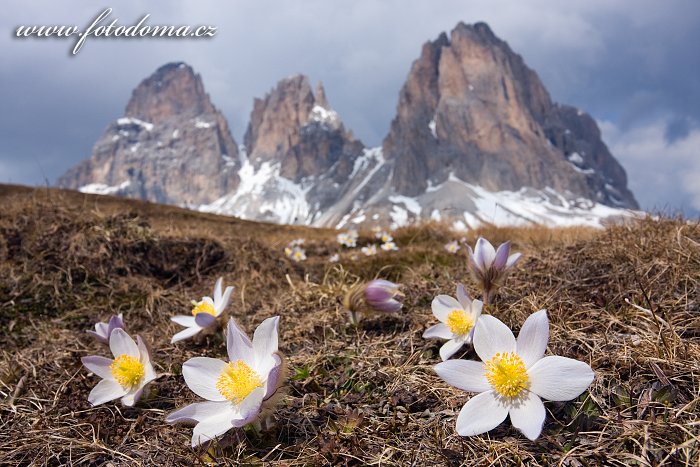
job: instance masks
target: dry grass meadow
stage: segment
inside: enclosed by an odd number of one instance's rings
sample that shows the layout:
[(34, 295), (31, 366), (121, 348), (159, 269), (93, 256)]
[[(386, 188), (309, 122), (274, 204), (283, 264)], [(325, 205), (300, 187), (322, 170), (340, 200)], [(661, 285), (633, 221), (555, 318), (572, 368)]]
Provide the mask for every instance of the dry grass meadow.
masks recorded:
[[(472, 245), (480, 233), (496, 244), (512, 238), (514, 250), (525, 254), (490, 311), (517, 332), (528, 314), (547, 307), (552, 325), (548, 353), (584, 360), (597, 374), (589, 390), (570, 403), (545, 403), (548, 413), (541, 438), (532, 443), (506, 423), (485, 435), (465, 439), (455, 434), (455, 417), (470, 395), (448, 386), (433, 371), (441, 342), (420, 337), (434, 321), (429, 304), (437, 293), (454, 294), (455, 284), (462, 281), (474, 293), (463, 248), (456, 256), (445, 252), (443, 245), (457, 236), (441, 225), (429, 224), (399, 229), (394, 236), (401, 251), (351, 259), (352, 252), (342, 252), (340, 264), (329, 264), (328, 255), (340, 250), (333, 231), (260, 224), (140, 202), (51, 190), (0, 186), (0, 465), (414, 465), (551, 465), (574, 466), (623, 465), (699, 465), (700, 453), (700, 226), (679, 219), (647, 220), (596, 231), (585, 229), (483, 229), (465, 234)], [(228, 312), (250, 333), (266, 317), (280, 315), (280, 344), (290, 368), (285, 397), (275, 414), (276, 426), (266, 431), (233, 433), (209, 449), (190, 449), (191, 427), (164, 424), (166, 413), (198, 399), (184, 384), (180, 365), (192, 356), (226, 357), (222, 332), (172, 345), (169, 338), (180, 328), (169, 321), (171, 315), (189, 312), (191, 300), (208, 294), (219, 275), (236, 287)], [(122, 311), (128, 331), (150, 341), (157, 373), (151, 396), (132, 409), (113, 402), (92, 408), (86, 398), (98, 379), (81, 366), (80, 356), (109, 354), (107, 349), (84, 332), (96, 323)], [(340, 301), (345, 290), (355, 282), (380, 276), (403, 284), (404, 309), (395, 316), (368, 317), (357, 329), (349, 326)], [(293, 263), (281, 251), (290, 239), (306, 237), (307, 262)], [(457, 358), (476, 358), (466, 347)], [(360, 246), (371, 236), (361, 232)]]

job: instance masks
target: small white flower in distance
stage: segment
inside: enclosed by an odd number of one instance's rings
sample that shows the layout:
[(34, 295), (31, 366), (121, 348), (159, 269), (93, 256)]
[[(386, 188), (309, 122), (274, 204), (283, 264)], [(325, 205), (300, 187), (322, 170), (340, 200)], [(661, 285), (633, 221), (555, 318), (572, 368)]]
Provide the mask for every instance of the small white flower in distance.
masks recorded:
[(306, 251), (298, 246), (294, 246), (293, 248), (289, 249), (289, 248), (285, 250), (285, 252), (289, 258), (297, 262), (305, 261), (307, 258), (305, 252)]
[(455, 240), (444, 245), (445, 250), (450, 253), (455, 254), (459, 251), (461, 247), (460, 247), (459, 243)]
[(376, 234), (376, 238), (380, 239), (382, 243), (392, 242), (393, 238), (391, 234), (385, 231), (383, 231)]
[(353, 248), (356, 247), (356, 243), (358, 235), (356, 230), (351, 230), (346, 232), (338, 234), (337, 239), (338, 243), (349, 248)]
[(372, 256), (377, 254), (377, 248), (376, 244), (370, 244), (366, 246), (361, 248), (361, 252), (365, 255), (368, 256)]
[(509, 256), (510, 250), (510, 242), (506, 242), (500, 245), (497, 251), (489, 241), (481, 237), (477, 241), (473, 251), (469, 245), (467, 245), (469, 256), (469, 268), (475, 280), (481, 284), (484, 290), (485, 301), (490, 304), (493, 297), (498, 288), (503, 285), (512, 268), (522, 257), (522, 253), (515, 253)]
[(95, 331), (89, 330), (86, 332), (91, 335), (97, 339), (101, 342), (105, 344), (109, 344), (109, 339), (113, 330), (119, 328), (124, 330), (123, 316), (122, 312), (120, 314), (111, 316), (111, 317), (107, 323), (101, 322), (95, 324)]
[(514, 427), (521, 431), (528, 439), (535, 440), (541, 433), (546, 413), (541, 398), (553, 401), (568, 401), (577, 397), (586, 390), (594, 379), (594, 373), (590, 366), (583, 362), (560, 356), (544, 356), (549, 336), (549, 324), (546, 310), (539, 310), (526, 320), (516, 340), (509, 328), (495, 317), (483, 314), (478, 321), (473, 338), (474, 349), (482, 361), (452, 360), (437, 364), (435, 368), (436, 373), (449, 384), (465, 391), (479, 393), (468, 401), (460, 411), (456, 424), (457, 432), (462, 436), (472, 436), (487, 432), (498, 426), (509, 416)]
[(381, 249), (385, 251), (396, 251), (399, 249), (396, 244), (392, 241), (387, 241), (389, 242), (386, 242), (381, 245)]
[(336, 263), (340, 261), (340, 257), (338, 253), (336, 253), (330, 256), (328, 261), (331, 263)]
[(83, 357), (81, 361), (86, 368), (103, 379), (92, 389), (87, 400), (94, 406), (119, 398), (124, 406), (133, 406), (141, 396), (147, 384), (157, 378), (156, 374), (151, 363), (150, 351), (144, 341), (138, 335), (136, 343), (122, 328), (116, 328), (111, 333), (109, 343), (114, 359), (98, 356)]
[(183, 315), (179, 315), (171, 317), (171, 321), (187, 328), (172, 336), (171, 343), (192, 337), (204, 329), (213, 325), (229, 303), (230, 296), (235, 287), (228, 286), (222, 294), (222, 288), (223, 278), (219, 278), (215, 285), (213, 294), (214, 298), (206, 296), (199, 302), (193, 302), (194, 307), (191, 312), (191, 316)]
[(440, 356), (443, 361), (447, 360), (465, 344), (471, 344), (475, 326), (482, 312), (483, 304), (480, 300), (472, 300), (461, 283), (457, 285), (457, 299), (447, 295), (438, 295), (432, 302), (432, 312), (441, 323), (432, 326), (423, 333), (423, 337), (429, 339), (433, 338), (449, 340), (440, 348)]
[(252, 422), (260, 415), (263, 402), (271, 398), (278, 390), (282, 382), (282, 359), (278, 349), (278, 316), (263, 321), (255, 331), (252, 342), (238, 326), (233, 319), (229, 320), (227, 339), (228, 363), (218, 359), (203, 357), (192, 358), (183, 364), (182, 372), (187, 385), (193, 392), (208, 401), (189, 405), (168, 415), (165, 422), (172, 423), (184, 421), (196, 423), (192, 438), (193, 447), (214, 439), (222, 435), (232, 428), (241, 427)]

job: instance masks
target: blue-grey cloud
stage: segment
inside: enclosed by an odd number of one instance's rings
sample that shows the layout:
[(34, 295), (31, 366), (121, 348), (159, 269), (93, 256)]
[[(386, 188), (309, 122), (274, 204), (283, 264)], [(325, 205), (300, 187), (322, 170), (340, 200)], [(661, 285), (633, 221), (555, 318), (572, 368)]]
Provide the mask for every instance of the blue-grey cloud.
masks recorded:
[[(215, 24), (219, 30), (213, 40), (123, 39), (88, 39), (77, 56), (70, 56), (73, 40), (14, 39), (11, 34), (18, 25), (59, 24), (85, 26), (103, 7), (77, 0), (28, 2), (13, 0), (4, 3), (0, 26), (0, 102), (0, 181), (35, 184), (50, 180), (90, 154), (92, 145), (109, 122), (121, 115), (134, 87), (159, 66), (169, 61), (186, 60), (200, 73), (215, 104), (224, 112), (238, 141), (244, 133), (254, 97), (262, 96), (282, 77), (301, 72), (324, 82), (331, 103), (354, 133), (370, 146), (380, 144), (395, 113), (398, 92), (423, 43), (454, 27), (458, 21), (484, 21), (536, 70), (556, 101), (578, 106), (615, 128), (613, 149), (630, 174), (632, 188), (655, 186), (661, 201), (672, 208), (683, 206), (692, 214), (694, 195), (687, 180), (680, 189), (672, 180), (658, 181), (658, 167), (640, 167), (638, 154), (628, 138), (650, 127), (661, 130), (662, 143), (652, 145), (657, 150), (686, 146), (693, 137), (693, 122), (700, 121), (700, 60), (695, 44), (700, 43), (700, 3), (691, 0), (567, 1), (550, 0), (496, 1), (357, 0), (286, 2), (281, 0), (197, 1), (148, 2), (144, 0), (122, 0), (111, 5), (121, 24), (132, 24), (149, 12), (151, 24)], [(677, 155), (669, 158), (669, 174), (688, 159)], [(646, 207), (650, 206), (638, 189), (637, 193)]]

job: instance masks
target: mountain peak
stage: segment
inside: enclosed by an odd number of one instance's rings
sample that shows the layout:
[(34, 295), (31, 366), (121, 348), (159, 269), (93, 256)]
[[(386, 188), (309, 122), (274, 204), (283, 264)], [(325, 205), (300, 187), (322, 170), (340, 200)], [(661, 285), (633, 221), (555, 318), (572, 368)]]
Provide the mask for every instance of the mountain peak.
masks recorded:
[(157, 123), (173, 117), (191, 117), (205, 113), (214, 113), (215, 109), (204, 89), (201, 78), (191, 67), (183, 62), (173, 62), (160, 67), (150, 76), (141, 82), (134, 90), (125, 112), (125, 116), (135, 118), (153, 123)]

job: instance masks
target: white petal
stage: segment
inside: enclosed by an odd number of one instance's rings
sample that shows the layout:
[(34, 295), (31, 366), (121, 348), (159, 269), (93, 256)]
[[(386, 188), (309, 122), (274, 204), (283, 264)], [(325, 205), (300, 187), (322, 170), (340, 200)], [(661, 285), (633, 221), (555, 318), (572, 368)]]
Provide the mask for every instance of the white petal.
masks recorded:
[(436, 338), (443, 339), (453, 339), (454, 335), (447, 325), (443, 323), (439, 323), (432, 326), (425, 330), (422, 337), (428, 339)]
[(469, 263), (472, 269), (474, 269), (483, 273), (482, 267), (480, 263), (478, 262), (474, 252), (473, 251), (469, 245), (467, 245), (467, 247), (469, 255)]
[(462, 436), (472, 436), (484, 433), (489, 431), (501, 424), (506, 418), (508, 414), (508, 408), (496, 398), (493, 391), (487, 391), (472, 397), (465, 405), (460, 412), (457, 421), (456, 426), (458, 434)]
[[(483, 303), (482, 301), (477, 299), (472, 301), (470, 308), (469, 308), (465, 310), (469, 310), (470, 316), (472, 319), (474, 323), (476, 323), (483, 310)], [(473, 330), (472, 328), (472, 332), (473, 334)]]
[(486, 362), (492, 358), (496, 353), (503, 352), (514, 352), (516, 349), (516, 340), (511, 331), (506, 325), (496, 318), (490, 315), (481, 315), (478, 319), (474, 333), (473, 340), (474, 349), (482, 361)]
[(454, 298), (447, 295), (438, 295), (433, 299), (432, 304), (432, 311), (435, 317), (441, 322), (445, 322), (450, 312), (455, 309), (462, 310), (463, 308), (461, 304)]
[(234, 319), (232, 317), (229, 321), (227, 328), (227, 350), (230, 361), (234, 362), (238, 360), (242, 360), (251, 367), (255, 365), (253, 348), (250, 340), (246, 334), (242, 331)]
[(112, 331), (109, 342), (110, 348), (115, 358), (122, 355), (129, 355), (136, 358), (139, 358), (139, 350), (136, 343), (134, 341), (123, 329), (117, 328)]
[(197, 313), (194, 317), (196, 326), (202, 328), (206, 328), (213, 325), (216, 320), (216, 316), (210, 314), (205, 312)]
[(138, 401), (143, 391), (145, 384), (143, 384), (128, 392), (121, 399), (122, 405), (127, 407), (131, 407), (135, 405)]
[(477, 263), (480, 265), (482, 270), (486, 270), (490, 268), (495, 258), (496, 253), (494, 248), (490, 242), (482, 237), (480, 237), (477, 241), (475, 248), (475, 255)]
[(229, 302), (231, 295), (235, 288), (229, 285), (225, 290), (221, 299), (219, 303), (218, 301), (215, 308), (216, 315), (219, 316), (225, 309)]
[(182, 373), (188, 387), (196, 394), (210, 401), (224, 401), (226, 400), (216, 388), (215, 386), (218, 378), (226, 365), (222, 360), (205, 357), (195, 357), (184, 363), (182, 367)]
[(506, 268), (509, 269), (513, 267), (520, 259), (522, 257), (522, 253), (516, 253), (511, 255), (510, 255), (506, 264)]
[(441, 347), (439, 353), (443, 362), (448, 360), (454, 354), (459, 351), (464, 344), (464, 341), (456, 338), (448, 341)]
[(528, 369), (528, 375), (530, 379), (530, 390), (544, 399), (555, 401), (568, 401), (577, 397), (587, 389), (594, 379), (594, 372), (588, 364), (577, 360), (559, 356), (549, 356), (541, 359)]
[(482, 362), (463, 360), (451, 360), (436, 364), (434, 369), (439, 376), (449, 384), (453, 386), (468, 392), (475, 392), (479, 393), (491, 390), (491, 388), (485, 376), (484, 366)]
[(171, 320), (172, 321), (182, 326), (188, 327), (192, 327), (196, 325), (195, 322), (195, 317), (193, 316), (182, 315), (178, 315), (170, 318)]
[(231, 404), (229, 401), (221, 402), (216, 402), (206, 401), (208, 402), (193, 403), (168, 415), (165, 420), (168, 423), (173, 423), (185, 421), (198, 422), (217, 415), (221, 413), (225, 410), (229, 410)]
[(105, 344), (108, 344), (108, 339), (107, 337), (102, 335), (97, 332), (91, 330), (87, 330), (86, 332), (97, 339), (101, 342)]
[(193, 327), (187, 328), (175, 334), (171, 339), (171, 343), (175, 343), (182, 340), (189, 338), (195, 335), (203, 329), (197, 326)]
[(533, 440), (539, 437), (543, 426), (546, 414), (545, 408), (539, 396), (531, 392), (527, 391), (522, 398), (519, 398), (515, 404), (511, 405), (509, 412), (512, 425), (523, 433), (528, 439)]
[(267, 375), (266, 388), (264, 399), (266, 399), (273, 395), (283, 382), (279, 380), (282, 374), (282, 360), (278, 353), (273, 355), (274, 366), (270, 370)]
[(238, 414), (232, 422), (235, 427), (240, 427), (245, 425), (251, 421), (260, 413), (260, 409), (266, 392), (265, 388), (260, 387), (252, 391), (241, 403), (238, 408)]
[(547, 346), (549, 335), (549, 323), (546, 310), (544, 309), (530, 315), (525, 321), (517, 338), (517, 353), (521, 358), (527, 369), (537, 361), (543, 357)]
[(81, 361), (86, 368), (93, 373), (101, 378), (110, 380), (114, 380), (110, 367), (114, 360), (105, 357), (99, 356), (89, 356), (85, 357), (81, 357)]
[(117, 381), (113, 380), (103, 379), (92, 389), (88, 397), (88, 401), (94, 406), (119, 398), (125, 395), (128, 391), (121, 386)]
[(213, 294), (214, 302), (218, 304), (221, 300), (222, 296), (222, 289), (223, 277), (219, 277), (216, 281)]
[(146, 343), (142, 339), (139, 334), (137, 336), (137, 346), (139, 350), (140, 358), (140, 362), (144, 365), (150, 364), (151, 353), (150, 349)]
[(233, 428), (232, 420), (235, 414), (235, 412), (231, 404), (226, 404), (226, 408), (219, 413), (211, 417), (204, 419), (197, 424), (193, 430), (192, 447), (196, 447), (198, 445), (214, 439), (220, 436), (232, 428)]
[(456, 293), (458, 302), (461, 304), (463, 309), (468, 310), (472, 303), (472, 299), (466, 291), (465, 286), (461, 283), (457, 285), (457, 289)]
[(257, 327), (254, 333), (252, 343), (255, 355), (256, 367), (257, 367), (266, 360), (270, 358), (272, 354), (278, 351), (278, 335), (279, 315), (266, 319)]

